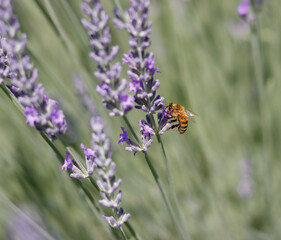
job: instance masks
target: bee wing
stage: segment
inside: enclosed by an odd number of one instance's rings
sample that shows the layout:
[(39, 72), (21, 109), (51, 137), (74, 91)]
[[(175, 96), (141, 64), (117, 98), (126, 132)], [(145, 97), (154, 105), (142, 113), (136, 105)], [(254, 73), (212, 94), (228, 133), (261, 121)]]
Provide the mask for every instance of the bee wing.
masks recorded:
[(187, 109), (185, 109), (185, 111), (190, 117), (197, 116), (199, 115)]
[(189, 121), (190, 119), (193, 123), (197, 123), (196, 122), (194, 117), (199, 115), (187, 109), (185, 109), (185, 111), (188, 115), (189, 117)]

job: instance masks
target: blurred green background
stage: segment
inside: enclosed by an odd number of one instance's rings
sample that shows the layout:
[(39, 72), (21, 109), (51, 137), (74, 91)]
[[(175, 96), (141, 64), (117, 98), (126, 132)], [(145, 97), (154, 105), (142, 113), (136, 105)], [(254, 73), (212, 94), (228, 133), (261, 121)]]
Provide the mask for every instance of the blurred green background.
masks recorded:
[[(159, 93), (169, 102), (178, 103), (199, 114), (195, 124), (191, 123), (186, 133), (181, 135), (175, 130), (165, 133), (163, 137), (184, 220), (183, 224), (193, 239), (280, 239), (281, 231), (281, 176), (280, 147), (281, 129), (280, 92), (281, 61), (280, 34), (281, 10), (279, 1), (265, 0), (259, 16), (265, 73), (262, 96), (258, 90), (251, 42), (254, 36), (237, 26), (239, 19), (236, 10), (239, 1), (205, 0), (151, 0), (150, 17), (153, 23), (151, 51), (155, 54), (156, 65), (162, 73), (157, 75), (161, 83)], [(96, 66), (87, 56), (90, 50), (87, 34), (80, 23), (81, 16), (80, 1), (56, 0), (13, 0), (14, 10), (20, 21), (22, 31), (28, 34), (28, 51), (40, 73), (39, 81), (43, 83), (50, 97), (57, 99), (67, 115), (69, 128), (67, 143), (78, 149), (81, 142), (90, 147), (89, 116), (81, 106), (81, 100), (76, 96), (73, 81), (74, 74), (81, 75), (96, 105), (107, 124), (112, 142), (113, 158), (117, 164), (117, 176), (123, 179), (123, 208), (131, 214), (130, 222), (143, 239), (176, 239), (176, 233), (158, 189), (146, 164), (142, 154), (133, 155), (117, 144), (123, 123), (120, 118), (110, 118), (95, 91), (97, 81), (93, 76)], [(21, 208), (30, 207), (35, 209), (41, 217), (46, 229), (59, 239), (113, 239), (110, 231), (102, 216), (94, 213), (83, 195), (76, 189), (69, 176), (62, 171), (54, 153), (35, 130), (24, 123), (24, 117), (1, 90), (0, 95), (0, 192), (0, 239), (9, 239), (9, 225), (15, 217), (15, 206)], [(164, 182), (167, 187), (165, 169), (157, 139), (148, 151)], [(111, 22), (112, 42), (121, 46), (119, 61), (129, 49), (126, 32), (115, 29)], [(138, 119), (145, 119), (142, 112), (135, 110), (128, 114), (128, 118), (138, 132)], [(238, 193), (242, 184), (251, 184), (250, 193), (245, 197)], [(240, 165), (245, 161), (250, 164), (250, 174), (246, 180)], [(102, 1), (107, 12), (112, 16), (113, 1)], [(123, 67), (123, 76), (126, 77), (127, 66)], [(125, 8), (129, 1), (120, 1)]]

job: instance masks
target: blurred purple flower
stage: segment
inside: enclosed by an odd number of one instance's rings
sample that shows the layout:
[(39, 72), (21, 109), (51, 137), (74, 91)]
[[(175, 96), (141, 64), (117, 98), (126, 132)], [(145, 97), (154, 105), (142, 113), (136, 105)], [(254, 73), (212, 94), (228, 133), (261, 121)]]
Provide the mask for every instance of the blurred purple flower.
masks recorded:
[(252, 1), (241, 1), (237, 8), (237, 12), (240, 17), (240, 20), (236, 21), (232, 21), (228, 23), (228, 29), (230, 33), (234, 38), (239, 39), (245, 39), (249, 35), (251, 28), (252, 25), (255, 21), (256, 17), (255, 15), (261, 10), (263, 1), (265, 0), (256, 0)]
[[(259, 11), (261, 10), (262, 4), (264, 0), (256, 0), (252, 2), (250, 1), (241, 1), (237, 8), (237, 12), (240, 17), (250, 23), (252, 21), (255, 19), (255, 13), (253, 12)], [(253, 9), (253, 8), (257, 11), (252, 11), (252, 13), (251, 14), (251, 9)]]
[(232, 21), (228, 23), (228, 30), (232, 37), (241, 40), (239, 39), (244, 39), (248, 37), (250, 32), (250, 27), (249, 23), (243, 20), (239, 20), (237, 21)]
[(34, 240), (45, 240), (59, 238), (59, 236), (51, 232), (47, 228), (42, 219), (42, 217), (37, 209), (33, 207), (23, 205), (18, 208), (14, 205), (15, 212), (8, 218), (6, 230), (7, 234), (6, 239), (15, 240), (23, 239)]
[(254, 185), (252, 169), (252, 166), (250, 160), (246, 158), (244, 158), (239, 162), (240, 168), (240, 178), (239, 183), (237, 189), (237, 191), (240, 197), (245, 199), (250, 197), (253, 195), (255, 186)]
[[(38, 77), (38, 71), (30, 60), (29, 56), (25, 54), (25, 49), (27, 38), (27, 34), (20, 34), (20, 26), (16, 16), (13, 14), (13, 10), (11, 4), (11, 0), (1, 0), (0, 3), (0, 66), (0, 84), (4, 82), (9, 88), (13, 94), (17, 97), (19, 102), (23, 105), (26, 118), (26, 123), (40, 131), (44, 132), (49, 136), (51, 140), (55, 139), (57, 134), (64, 134), (66, 131), (66, 123), (64, 113), (58, 109), (58, 105), (56, 101), (49, 99), (42, 84), (36, 84)], [(5, 81), (9, 79), (9, 83)]]
[(251, 7), (251, 3), (248, 1), (244, 1), (240, 2), (240, 3), (237, 8), (237, 13), (242, 17), (243, 17), (247, 16)]
[(107, 109), (111, 110), (109, 114), (111, 116), (122, 116), (133, 108), (134, 97), (128, 96), (128, 92), (126, 91), (127, 85), (126, 79), (119, 80), (122, 68), (119, 62), (117, 62), (111, 66), (111, 62), (115, 59), (119, 51), (119, 46), (111, 46), (111, 37), (110, 30), (108, 25), (109, 17), (104, 10), (99, 0), (84, 0), (81, 6), (84, 13), (90, 20), (82, 19), (81, 21), (85, 29), (87, 29), (90, 37), (90, 42), (92, 49), (90, 56), (98, 65), (97, 70), (94, 75), (97, 79), (101, 81), (101, 84), (97, 85), (96, 92), (103, 97), (103, 104)]

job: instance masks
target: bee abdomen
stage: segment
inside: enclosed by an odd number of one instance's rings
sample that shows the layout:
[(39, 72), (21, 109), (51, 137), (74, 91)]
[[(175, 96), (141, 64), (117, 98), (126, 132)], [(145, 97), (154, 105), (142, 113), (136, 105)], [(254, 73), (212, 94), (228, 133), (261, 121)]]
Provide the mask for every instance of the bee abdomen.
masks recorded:
[(188, 121), (184, 121), (186, 122), (181, 122), (181, 123), (178, 129), (179, 133), (182, 134), (185, 132), (188, 126)]

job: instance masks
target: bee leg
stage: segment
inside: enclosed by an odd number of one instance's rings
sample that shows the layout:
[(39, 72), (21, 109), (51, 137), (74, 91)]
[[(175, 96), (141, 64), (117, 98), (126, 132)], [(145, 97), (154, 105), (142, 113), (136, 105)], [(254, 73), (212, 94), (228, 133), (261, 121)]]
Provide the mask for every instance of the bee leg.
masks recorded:
[(169, 122), (173, 123), (179, 121), (176, 119), (174, 119)]
[(178, 125), (180, 124), (174, 124), (176, 125), (172, 125), (169, 129), (173, 129), (180, 126)]

